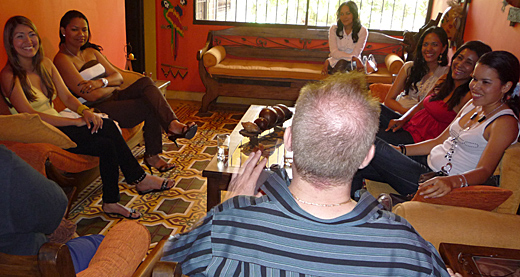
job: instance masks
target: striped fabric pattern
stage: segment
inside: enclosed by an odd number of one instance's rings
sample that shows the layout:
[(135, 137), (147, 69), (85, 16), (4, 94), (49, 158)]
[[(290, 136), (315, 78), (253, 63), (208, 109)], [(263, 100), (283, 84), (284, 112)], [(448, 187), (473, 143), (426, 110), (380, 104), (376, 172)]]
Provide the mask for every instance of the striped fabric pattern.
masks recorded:
[(262, 188), (266, 195), (259, 198), (242, 196), (235, 197), (215, 207), (197, 228), (188, 233), (171, 238), (165, 248), (164, 260), (181, 262), (184, 275), (192, 276), (449, 276), (441, 259), (435, 248), (419, 236), (408, 222), (395, 214), (381, 210), (376, 200), (366, 192), (352, 211), (338, 218), (326, 220), (312, 216), (300, 208), (292, 197), (288, 189), (288, 182), (273, 173), (267, 180)]

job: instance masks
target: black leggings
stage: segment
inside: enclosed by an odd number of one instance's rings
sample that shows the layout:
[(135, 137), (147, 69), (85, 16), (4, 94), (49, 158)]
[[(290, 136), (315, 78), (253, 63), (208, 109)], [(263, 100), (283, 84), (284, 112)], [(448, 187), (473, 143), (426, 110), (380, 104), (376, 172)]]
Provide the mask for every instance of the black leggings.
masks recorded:
[(69, 152), (99, 157), (99, 163), (100, 173), (103, 184), (103, 194), (102, 198), (104, 203), (116, 203), (120, 201), (119, 189), (118, 185), (119, 177), (119, 167), (122, 171), (127, 183), (132, 183), (143, 177), (145, 173), (133, 155), (114, 122), (109, 119), (103, 119), (103, 127), (97, 133), (91, 134), (91, 130), (86, 125), (81, 127), (69, 126), (57, 127), (73, 141), (77, 144), (76, 148), (67, 149)]

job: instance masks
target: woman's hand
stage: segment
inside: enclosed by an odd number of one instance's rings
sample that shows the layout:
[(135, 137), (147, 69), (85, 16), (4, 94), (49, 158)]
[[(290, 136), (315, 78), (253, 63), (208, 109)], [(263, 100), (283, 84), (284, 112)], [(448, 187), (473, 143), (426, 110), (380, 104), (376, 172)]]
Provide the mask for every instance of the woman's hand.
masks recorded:
[(100, 79), (96, 80), (84, 80), (79, 83), (78, 86), (80, 86), (80, 92), (83, 93), (89, 93), (96, 89), (101, 88), (104, 86), (103, 81)]
[(393, 132), (395, 132), (400, 129), (406, 124), (406, 122), (405, 120), (397, 119), (393, 119), (389, 121), (389, 123), (388, 128), (384, 131), (388, 131), (390, 130)]
[(420, 195), (424, 195), (425, 198), (436, 198), (444, 196), (451, 192), (453, 188), (461, 187), (462, 183), (461, 179), (456, 176), (438, 176), (419, 184)]
[(102, 128), (103, 122), (102, 117), (91, 110), (86, 110), (83, 112), (83, 116), (82, 118), (83, 120), (91, 131), (92, 134), (97, 133), (98, 130)]

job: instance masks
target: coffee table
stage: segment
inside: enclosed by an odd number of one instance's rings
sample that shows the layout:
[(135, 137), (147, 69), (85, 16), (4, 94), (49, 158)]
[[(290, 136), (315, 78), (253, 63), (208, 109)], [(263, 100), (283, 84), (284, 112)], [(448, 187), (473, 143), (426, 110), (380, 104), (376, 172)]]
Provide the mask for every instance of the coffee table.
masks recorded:
[[(451, 268), (465, 277), (478, 276), (517, 276), (512, 273), (520, 271), (520, 250), (516, 249), (510, 249), (490, 247), (467, 245), (447, 243), (440, 243), (439, 252), (447, 267)], [(490, 275), (493, 271), (494, 275)]]
[[(255, 105), (251, 105), (242, 118), (240, 122), (234, 129), (230, 135), (229, 156), (227, 163), (217, 161), (217, 155), (215, 155), (207, 166), (202, 172), (202, 176), (207, 178), (207, 211), (221, 202), (221, 191), (227, 189), (233, 173), (238, 173), (241, 164), (248, 158), (239, 150), (241, 150), (240, 146), (250, 140), (244, 137), (238, 132), (243, 129), (241, 122), (252, 122), (257, 118), (261, 110), (266, 106)], [(283, 163), (284, 159), (285, 150), (283, 146), (283, 140), (280, 140), (273, 155), (270, 156), (268, 165), (275, 163)], [(287, 127), (292, 124), (292, 120), (290, 119), (283, 124), (283, 127)], [(261, 136), (274, 131), (272, 129), (261, 134)], [(293, 108), (290, 109), (294, 112)]]

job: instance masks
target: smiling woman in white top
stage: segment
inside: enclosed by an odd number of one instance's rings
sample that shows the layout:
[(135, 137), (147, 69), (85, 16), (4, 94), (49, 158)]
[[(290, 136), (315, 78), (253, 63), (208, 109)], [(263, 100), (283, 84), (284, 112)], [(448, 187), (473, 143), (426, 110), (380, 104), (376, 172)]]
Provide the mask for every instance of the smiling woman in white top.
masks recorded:
[(357, 67), (362, 66), (360, 60), (361, 54), (365, 46), (368, 36), (368, 30), (361, 25), (357, 5), (352, 1), (344, 2), (338, 7), (337, 14), (337, 24), (332, 25), (329, 30), (329, 40), (330, 56), (325, 62), (322, 70), (322, 74), (332, 74), (338, 72), (350, 71), (353, 67), (351, 64), (352, 61), (358, 61)]

